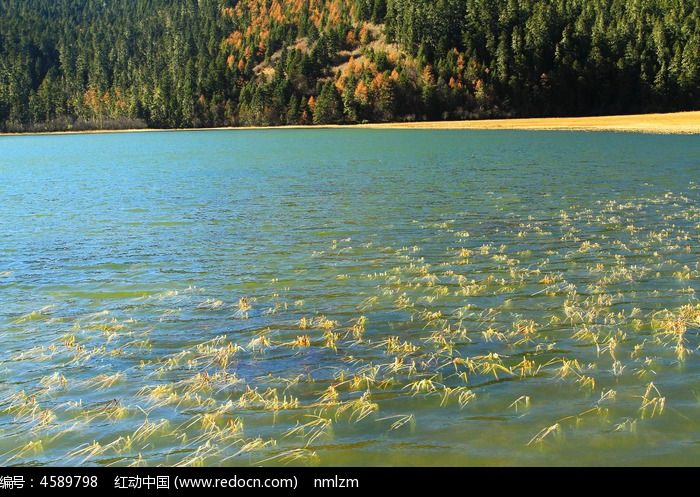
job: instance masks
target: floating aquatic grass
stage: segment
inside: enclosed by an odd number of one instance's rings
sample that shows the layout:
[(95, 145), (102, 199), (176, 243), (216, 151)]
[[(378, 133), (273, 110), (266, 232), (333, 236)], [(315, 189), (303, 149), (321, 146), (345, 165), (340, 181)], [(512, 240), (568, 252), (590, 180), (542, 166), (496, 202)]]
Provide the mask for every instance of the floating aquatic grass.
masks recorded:
[(304, 445), (307, 447), (312, 444), (321, 437), (332, 437), (332, 432), (333, 418), (326, 418), (319, 414), (307, 415), (307, 417), (312, 419), (302, 424), (297, 423), (297, 425), (286, 432), (283, 436), (286, 437), (299, 437), (304, 440)]
[(395, 430), (399, 430), (405, 426), (409, 426), (411, 432), (415, 432), (416, 426), (415, 414), (409, 414), (407, 415), (399, 415), (382, 418), (377, 419), (378, 422), (390, 420), (394, 420), (389, 427), (391, 431)]
[(43, 442), (40, 440), (35, 440), (28, 442), (24, 445), (2, 455), (3, 460), (5, 461), (5, 465), (17, 464), (31, 457), (34, 457), (40, 454), (44, 451)]
[(284, 451), (267, 458), (258, 461), (259, 464), (279, 463), (285, 465), (306, 465), (304, 466), (316, 465), (320, 460), (320, 458), (315, 450), (302, 447)]
[(471, 388), (465, 386), (450, 388), (452, 387), (444, 387), (443, 392), (443, 397), (441, 403), (441, 405), (445, 406), (451, 397), (457, 397), (460, 408), (466, 407), (472, 400), (476, 398), (476, 395)]
[(170, 421), (166, 419), (162, 419), (156, 422), (152, 422), (147, 419), (132, 433), (131, 438), (134, 443), (142, 443), (147, 442), (150, 438), (154, 438), (162, 433), (166, 433), (170, 428)]
[(88, 460), (96, 456), (101, 455), (107, 450), (103, 445), (96, 441), (94, 441), (90, 444), (85, 444), (67, 453), (66, 456), (68, 460), (79, 459), (81, 464), (85, 464)]
[(375, 412), (379, 411), (379, 405), (375, 402), (372, 401), (372, 396), (370, 392), (366, 391), (358, 398), (354, 400), (349, 400), (339, 405), (336, 409), (335, 414), (336, 418), (348, 412), (350, 421), (359, 422), (363, 420)]
[(531, 446), (543, 443), (548, 436), (552, 436), (561, 430), (559, 423), (552, 424), (554, 425), (546, 427), (541, 430), (534, 436), (530, 440), (526, 445)]
[(275, 447), (277, 443), (275, 440), (264, 440), (259, 437), (252, 439), (243, 439), (241, 446), (231, 455), (222, 460), (226, 461), (237, 458), (245, 454), (249, 454), (265, 450), (271, 447)]
[(662, 397), (659, 391), (652, 381), (647, 386), (646, 390), (643, 396), (642, 395), (641, 407), (639, 408), (642, 418), (649, 417), (653, 417), (662, 414), (664, 410), (666, 399)]

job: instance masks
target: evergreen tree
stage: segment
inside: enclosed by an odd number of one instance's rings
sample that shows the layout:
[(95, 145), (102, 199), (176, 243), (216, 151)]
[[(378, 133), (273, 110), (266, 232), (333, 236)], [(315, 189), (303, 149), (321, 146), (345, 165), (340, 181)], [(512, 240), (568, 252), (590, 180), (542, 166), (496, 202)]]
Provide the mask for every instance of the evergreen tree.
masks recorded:
[(343, 117), (342, 110), (342, 103), (335, 86), (332, 81), (328, 80), (323, 84), (322, 89), (315, 102), (315, 107), (313, 113), (313, 124), (337, 124), (341, 122)]

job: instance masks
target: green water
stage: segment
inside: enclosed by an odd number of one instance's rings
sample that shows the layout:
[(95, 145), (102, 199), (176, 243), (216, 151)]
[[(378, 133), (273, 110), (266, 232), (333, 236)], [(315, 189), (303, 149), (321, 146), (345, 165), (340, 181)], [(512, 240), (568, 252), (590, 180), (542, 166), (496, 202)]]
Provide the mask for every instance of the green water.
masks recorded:
[(0, 137), (0, 465), (325, 465), (353, 466), (698, 465), (700, 461), (700, 304), (696, 294), (700, 272), (700, 137), (635, 134), (507, 131), (404, 131), (303, 129)]

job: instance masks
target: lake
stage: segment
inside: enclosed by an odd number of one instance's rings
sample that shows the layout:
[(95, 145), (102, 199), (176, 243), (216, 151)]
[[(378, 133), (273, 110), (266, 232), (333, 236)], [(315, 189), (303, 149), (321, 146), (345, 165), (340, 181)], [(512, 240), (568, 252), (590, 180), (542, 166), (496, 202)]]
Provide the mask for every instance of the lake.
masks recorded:
[(600, 132), (447, 130), (269, 129), (16, 136), (0, 136), (0, 466), (158, 466), (600, 466), (697, 465), (700, 461), (700, 305), (697, 294), (700, 271), (700, 136)]

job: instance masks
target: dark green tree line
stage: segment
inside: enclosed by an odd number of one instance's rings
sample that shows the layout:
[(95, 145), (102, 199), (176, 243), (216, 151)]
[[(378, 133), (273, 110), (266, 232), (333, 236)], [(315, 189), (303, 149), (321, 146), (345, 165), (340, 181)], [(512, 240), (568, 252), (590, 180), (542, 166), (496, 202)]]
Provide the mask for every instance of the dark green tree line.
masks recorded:
[(366, 121), (523, 116), (583, 115), (700, 109), (700, 6), (696, 0), (229, 0), (0, 0), (0, 131), (16, 131), (144, 126), (169, 128), (232, 125), (259, 125), (348, 123)]

